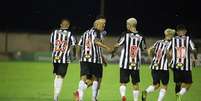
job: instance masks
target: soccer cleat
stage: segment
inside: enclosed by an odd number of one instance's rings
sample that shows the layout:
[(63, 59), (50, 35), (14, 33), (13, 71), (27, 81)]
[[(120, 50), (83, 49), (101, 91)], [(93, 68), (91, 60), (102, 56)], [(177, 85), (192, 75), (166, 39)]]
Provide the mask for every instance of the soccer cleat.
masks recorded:
[(148, 92), (144, 91), (142, 93), (142, 101), (146, 101), (147, 93)]
[(122, 101), (126, 101), (126, 96), (123, 96), (122, 99)]
[(80, 101), (79, 96), (79, 92), (77, 91), (73, 93), (74, 97), (75, 97), (75, 101)]
[(181, 95), (177, 93), (176, 96), (176, 101), (183, 101), (181, 99)]

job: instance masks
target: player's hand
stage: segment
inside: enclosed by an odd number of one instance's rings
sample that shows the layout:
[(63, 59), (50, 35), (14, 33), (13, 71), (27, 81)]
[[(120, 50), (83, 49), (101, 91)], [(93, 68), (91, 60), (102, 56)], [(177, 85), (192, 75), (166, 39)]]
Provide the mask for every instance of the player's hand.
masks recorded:
[(114, 48), (112, 48), (108, 47), (107, 50), (110, 54), (111, 53), (114, 51)]
[(197, 59), (193, 59), (192, 62), (192, 66), (195, 67), (197, 62)]
[(149, 55), (147, 58), (147, 63), (149, 63), (149, 65), (152, 61), (152, 59)]
[(103, 61), (103, 64), (106, 68), (107, 66), (107, 62), (105, 61)]
[(76, 55), (76, 59), (79, 60), (80, 58), (80, 56), (78, 55)]

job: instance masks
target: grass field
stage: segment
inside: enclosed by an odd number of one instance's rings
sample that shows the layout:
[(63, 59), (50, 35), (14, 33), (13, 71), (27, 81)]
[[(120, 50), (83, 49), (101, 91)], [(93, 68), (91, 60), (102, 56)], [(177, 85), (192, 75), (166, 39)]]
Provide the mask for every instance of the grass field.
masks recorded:
[[(0, 101), (52, 101), (53, 95), (53, 82), (54, 78), (52, 72), (52, 64), (45, 62), (0, 62)], [(119, 70), (118, 65), (111, 64), (113, 65), (108, 65), (108, 67), (104, 68), (104, 75), (100, 94), (99, 101), (120, 101), (119, 88)], [(78, 84), (79, 80), (79, 64), (70, 64), (68, 70), (67, 76), (66, 76), (60, 98), (60, 101), (73, 101), (73, 91), (77, 89)], [(188, 93), (183, 97), (183, 101), (201, 101), (201, 68), (194, 68), (193, 73), (193, 80), (194, 82), (192, 87)], [(141, 68), (141, 81), (140, 86), (141, 90), (148, 86), (148, 85), (152, 83), (151, 78), (150, 71), (147, 67), (147, 65), (143, 65), (143, 68)], [(171, 79), (169, 85), (168, 91), (164, 101), (175, 101), (176, 98), (174, 94), (174, 84), (172, 80), (172, 71), (171, 73)], [(132, 101), (132, 88), (130, 83), (127, 88), (127, 97), (128, 101)], [(156, 101), (158, 95), (158, 91), (153, 93), (148, 96), (148, 101)], [(86, 92), (84, 97), (85, 101), (90, 101), (91, 95), (91, 88), (88, 88)]]

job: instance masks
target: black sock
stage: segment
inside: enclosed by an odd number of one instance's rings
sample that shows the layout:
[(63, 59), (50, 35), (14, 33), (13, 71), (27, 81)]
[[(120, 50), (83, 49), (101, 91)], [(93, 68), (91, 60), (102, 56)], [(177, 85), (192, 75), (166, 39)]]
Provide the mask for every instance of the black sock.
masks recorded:
[(177, 94), (181, 89), (181, 84), (176, 84), (175, 89), (175, 93)]

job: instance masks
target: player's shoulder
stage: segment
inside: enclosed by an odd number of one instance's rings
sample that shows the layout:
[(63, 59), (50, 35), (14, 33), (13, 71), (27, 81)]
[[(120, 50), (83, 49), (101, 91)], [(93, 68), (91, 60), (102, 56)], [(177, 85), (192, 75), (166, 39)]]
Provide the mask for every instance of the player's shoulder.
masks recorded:
[(134, 33), (135, 35), (139, 37), (144, 38), (143, 33), (138, 31)]
[(159, 39), (161, 40), (157, 40), (156, 43), (160, 43), (164, 41), (165, 40)]

